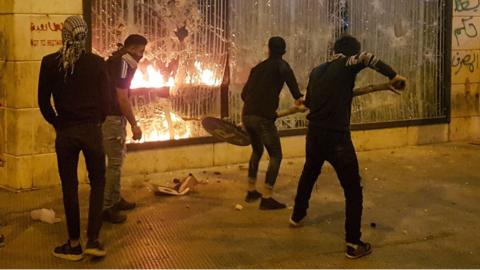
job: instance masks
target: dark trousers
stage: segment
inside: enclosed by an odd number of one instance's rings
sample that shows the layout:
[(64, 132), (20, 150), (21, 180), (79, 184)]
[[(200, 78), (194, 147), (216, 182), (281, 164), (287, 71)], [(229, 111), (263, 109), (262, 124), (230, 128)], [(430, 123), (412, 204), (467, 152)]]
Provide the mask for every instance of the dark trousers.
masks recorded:
[(326, 160), (334, 167), (341, 185), (343, 189), (346, 202), (345, 207), (346, 220), (345, 220), (346, 242), (355, 243), (359, 241), (361, 237), (361, 222), (363, 197), (362, 192), (361, 179), (359, 173), (359, 168), (357, 158), (354, 147), (351, 140), (350, 132), (336, 132), (309, 126), (306, 141), (306, 161), (298, 185), (294, 211), (297, 213), (305, 214), (309, 206), (309, 201), (313, 187), (321, 171), (322, 166)]
[(78, 192), (78, 183), (77, 168), (80, 151), (84, 154), (90, 184), (89, 211), (87, 237), (91, 240), (95, 240), (99, 237), (99, 233), (102, 225), (102, 212), (105, 182), (105, 158), (102, 141), (102, 136), (101, 125), (97, 124), (83, 124), (70, 127), (57, 131), (57, 135), (55, 143), (59, 173), (61, 178), (64, 206), (69, 236), (70, 239), (75, 240), (80, 238), (80, 218)]
[(279, 135), (274, 120), (273, 120), (251, 115), (245, 115), (242, 120), (245, 128), (250, 137), (252, 149), (252, 154), (249, 163), (249, 167), (248, 176), (251, 182), (255, 182), (257, 176), (259, 163), (265, 147), (269, 155), (269, 163), (266, 175), (265, 183), (268, 188), (273, 188), (277, 178), (281, 163), (282, 157), (282, 150)]

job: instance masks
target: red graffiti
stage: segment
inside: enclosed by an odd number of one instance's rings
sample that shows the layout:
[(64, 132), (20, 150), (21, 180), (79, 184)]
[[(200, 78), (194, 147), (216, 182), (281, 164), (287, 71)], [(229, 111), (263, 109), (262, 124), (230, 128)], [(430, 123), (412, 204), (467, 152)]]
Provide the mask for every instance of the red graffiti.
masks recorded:
[(42, 46), (53, 47), (57, 47), (62, 45), (62, 40), (46, 40), (48, 39), (37, 40), (31, 39), (31, 46), (34, 47)]
[(57, 31), (61, 31), (63, 28), (63, 23), (59, 23), (51, 22), (49, 21), (48, 23), (44, 23), (36, 24), (33, 22), (31, 22), (31, 32), (38, 31), (50, 31), (54, 32)]

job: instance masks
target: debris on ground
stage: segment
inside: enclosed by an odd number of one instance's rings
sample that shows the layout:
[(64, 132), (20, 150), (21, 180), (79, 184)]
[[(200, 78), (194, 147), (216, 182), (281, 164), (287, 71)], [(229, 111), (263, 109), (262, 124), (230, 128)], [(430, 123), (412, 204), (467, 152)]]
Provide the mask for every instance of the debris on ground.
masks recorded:
[(181, 180), (180, 181), (177, 177), (173, 179), (173, 183), (176, 184), (172, 187), (164, 186), (161, 185), (151, 184), (153, 189), (155, 193), (155, 195), (172, 195), (179, 196), (187, 194), (190, 191), (194, 190), (195, 186), (200, 183), (205, 183), (204, 181), (200, 182), (190, 173), (187, 177)]
[(3, 234), (0, 234), (0, 247), (4, 247), (5, 245), (5, 238)]
[(405, 235), (407, 235), (408, 234), (407, 230), (404, 230), (401, 232)]
[(38, 220), (47, 223), (52, 224), (57, 223), (61, 221), (61, 219), (55, 217), (55, 213), (53, 209), (49, 209), (41, 208), (43, 209), (39, 209), (33, 210), (31, 211), (30, 215), (33, 220)]
[(377, 224), (374, 222), (373, 222), (369, 225), (373, 228), (376, 228)]
[(244, 207), (240, 204), (236, 204), (235, 207), (236, 210), (241, 211), (243, 208)]
[(215, 170), (214, 175), (221, 175), (221, 172), (217, 171), (216, 172)]

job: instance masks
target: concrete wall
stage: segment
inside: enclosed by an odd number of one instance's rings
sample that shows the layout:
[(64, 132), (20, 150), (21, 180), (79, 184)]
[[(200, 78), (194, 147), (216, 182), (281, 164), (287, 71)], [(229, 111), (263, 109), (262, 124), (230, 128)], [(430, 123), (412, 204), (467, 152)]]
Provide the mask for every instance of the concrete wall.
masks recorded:
[[(27, 189), (59, 183), (53, 144), (55, 135), (53, 129), (42, 119), (37, 107), (36, 92), (41, 57), (58, 49), (57, 41), (61, 38), (59, 31), (55, 31), (55, 24), (61, 23), (68, 15), (80, 14), (82, 10), (82, 0), (24, 0), (20, 1), (8, 0), (0, 0), (0, 154), (4, 161), (0, 165), (0, 186), (16, 189)], [(477, 32), (480, 28), (480, 8), (470, 9), (478, 1), (455, 1), (464, 5), (454, 6), (452, 46), (452, 120), (449, 124), (362, 131), (353, 131), (353, 139), (358, 151), (461, 140), (471, 140), (480, 138), (480, 106), (479, 102), (480, 80), (480, 71), (477, 64), (480, 59), (480, 39)], [(163, 171), (187, 168), (194, 168), (245, 162), (249, 159), (250, 147), (239, 147), (221, 143), (160, 149), (128, 153), (123, 172), (125, 176), (139, 176)], [(300, 157), (304, 155), (304, 136), (281, 138), (285, 157)], [(86, 182), (86, 175), (82, 159), (79, 168), (79, 179)], [(52, 27), (42, 32), (42, 24)]]
[(452, 93), (451, 97), (452, 111), (452, 118), (449, 130), (449, 136), (450, 140), (465, 140), (474, 139), (480, 137), (480, 98), (479, 100), (480, 89), (480, 7), (475, 7), (479, 1), (468, 0), (462, 1), (455, 0), (453, 8), (452, 51)]
[[(68, 15), (82, 14), (82, 0), (0, 0), (0, 153), (3, 161), (0, 167), (0, 185), (16, 189), (29, 189), (33, 187), (59, 183), (53, 144), (55, 136), (54, 130), (43, 120), (37, 105), (37, 93), (38, 75), (41, 58), (45, 55), (56, 51), (61, 45), (61, 38), (60, 25)], [(85, 172), (81, 168), (80, 173), (84, 179)]]

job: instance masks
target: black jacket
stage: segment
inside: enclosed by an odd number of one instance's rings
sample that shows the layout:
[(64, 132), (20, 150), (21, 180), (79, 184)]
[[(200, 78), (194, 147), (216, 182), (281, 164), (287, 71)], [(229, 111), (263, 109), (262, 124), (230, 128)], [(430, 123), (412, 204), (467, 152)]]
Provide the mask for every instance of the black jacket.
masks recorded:
[(310, 75), (305, 101), (305, 105), (310, 109), (307, 119), (309, 120), (309, 125), (336, 131), (350, 131), (351, 106), (353, 97), (353, 91), (357, 74), (366, 67), (372, 68), (391, 79), (395, 77), (396, 73), (391, 67), (379, 60), (371, 54), (365, 52), (354, 56), (348, 57), (338, 54), (334, 60), (325, 63), (313, 69)]
[(241, 95), (244, 105), (242, 114), (259, 116), (268, 119), (276, 119), (276, 111), (279, 105), (279, 96), (285, 81), (294, 99), (297, 99), (303, 96), (300, 92), (298, 86), (295, 76), (288, 63), (280, 57), (272, 56), (260, 63), (251, 70), (248, 80), (243, 89)]
[[(73, 75), (68, 73), (65, 77), (65, 72), (60, 64), (60, 55), (58, 52), (46, 56), (42, 59), (39, 78), (38, 93), (38, 102), (40, 110), (44, 118), (57, 129), (63, 128), (75, 125), (89, 123), (101, 123), (104, 121), (109, 104), (109, 80), (105, 62), (101, 57), (91, 53), (84, 53), (75, 64)], [(55, 109), (52, 107), (51, 100), (52, 95), (54, 100)]]

